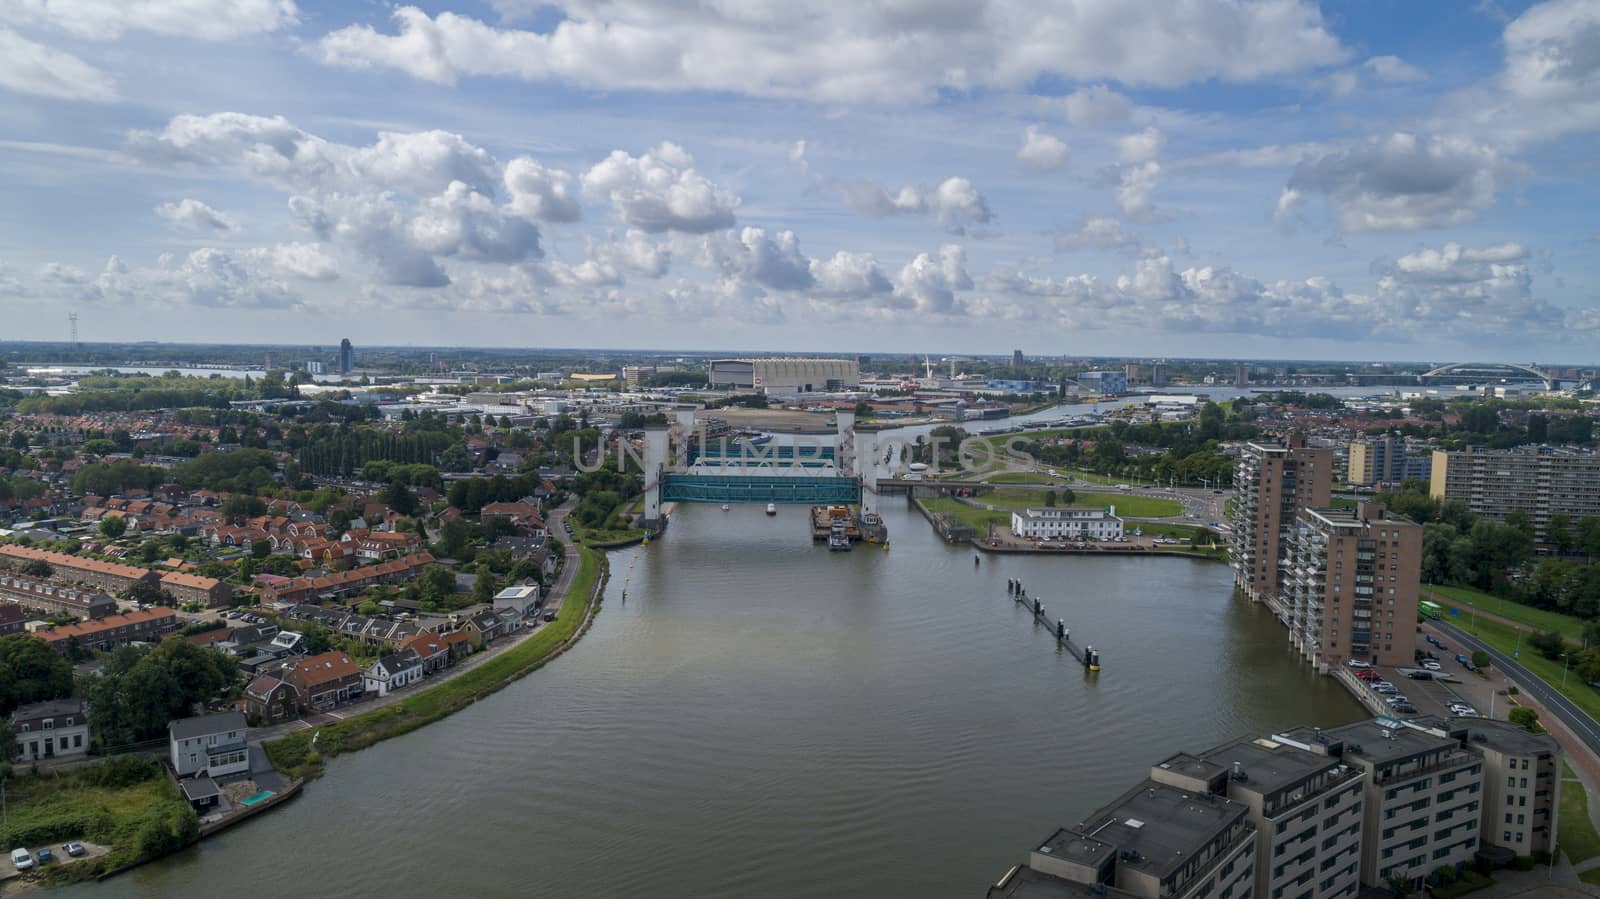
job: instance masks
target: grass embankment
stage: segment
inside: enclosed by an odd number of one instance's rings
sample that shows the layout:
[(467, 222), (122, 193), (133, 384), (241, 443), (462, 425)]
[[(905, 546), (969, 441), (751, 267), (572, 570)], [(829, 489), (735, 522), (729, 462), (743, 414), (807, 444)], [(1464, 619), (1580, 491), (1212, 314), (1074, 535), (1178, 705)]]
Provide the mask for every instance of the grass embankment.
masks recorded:
[[(162, 772), (157, 760), (152, 756), (132, 755), (112, 758), (96, 765), (10, 779), (6, 786), (7, 812), (4, 824), (0, 826), (0, 846), (36, 848), (49, 845), (63, 860), (33, 875), (51, 885), (92, 879), (135, 863), (168, 854), (197, 840), (199, 829), (197, 816)], [(106, 855), (67, 862), (58, 846), (70, 840), (81, 840), (111, 848)]]
[[(577, 630), (583, 618), (583, 612), (603, 572), (604, 556), (599, 551), (579, 545), (580, 568), (556, 618), (520, 644), (439, 685), (429, 687), (392, 704), (320, 728), (299, 731), (265, 743), (265, 748), (275, 767), (295, 776), (314, 776), (320, 773), (322, 757), (355, 751), (436, 721), (543, 666)], [(312, 746), (313, 734), (318, 742)]]
[(1556, 631), (1573, 640), (1581, 640), (1583, 621), (1575, 616), (1533, 607), (1468, 587), (1440, 586), (1427, 586), (1423, 592), (1434, 594), (1433, 599), (1441, 604), (1462, 606), (1462, 615), (1454, 620), (1458, 623), (1467, 619), (1470, 609), (1495, 615), (1541, 631)]
[[(1119, 518), (1161, 518), (1179, 516), (1183, 511), (1182, 504), (1175, 500), (1123, 494), (1076, 492), (1072, 503), (1057, 503), (1065, 507), (1082, 508), (1102, 508), (1115, 505)], [(991, 505), (1009, 510), (1044, 506), (1046, 490), (1022, 487), (1001, 488), (973, 499), (975, 503)]]
[[(1529, 647), (1526, 640), (1528, 632), (1499, 622), (1464, 616), (1451, 622), (1508, 656), (1517, 652), (1516, 661), (1569, 699), (1588, 715), (1600, 719), (1600, 692), (1587, 686), (1580, 675), (1569, 668), (1565, 678), (1566, 686), (1563, 687), (1563, 664), (1560, 658), (1551, 660)], [(1465, 651), (1465, 647), (1451, 647), (1452, 652)]]
[(991, 523), (997, 526), (1009, 527), (1011, 519), (1010, 511), (990, 511), (946, 497), (932, 497), (921, 500), (931, 512), (950, 516), (974, 529), (979, 536), (986, 534)]
[(1561, 784), (1559, 816), (1558, 839), (1560, 848), (1574, 865), (1600, 855), (1600, 838), (1588, 813), (1588, 796), (1583, 783), (1577, 779), (1569, 765), (1563, 762), (1563, 780)]

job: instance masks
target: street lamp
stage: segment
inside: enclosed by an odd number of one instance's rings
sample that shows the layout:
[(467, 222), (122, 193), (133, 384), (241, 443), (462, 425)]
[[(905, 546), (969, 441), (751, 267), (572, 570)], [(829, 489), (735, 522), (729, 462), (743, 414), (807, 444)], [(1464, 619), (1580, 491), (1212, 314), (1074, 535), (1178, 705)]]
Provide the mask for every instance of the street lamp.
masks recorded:
[(1563, 655), (1563, 673), (1562, 690), (1564, 691), (1566, 688), (1568, 665), (1570, 658), (1570, 652), (1565, 652)]

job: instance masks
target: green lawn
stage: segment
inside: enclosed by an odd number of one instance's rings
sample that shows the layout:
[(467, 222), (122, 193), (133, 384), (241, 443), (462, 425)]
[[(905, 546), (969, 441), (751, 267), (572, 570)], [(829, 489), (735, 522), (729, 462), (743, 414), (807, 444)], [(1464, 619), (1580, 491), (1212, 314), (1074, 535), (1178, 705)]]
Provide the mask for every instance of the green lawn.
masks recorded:
[(1053, 477), (1043, 473), (1028, 471), (1012, 471), (1001, 473), (987, 479), (992, 483), (1002, 484), (1047, 485), (1063, 481), (1063, 478)]
[[(1160, 518), (1181, 515), (1183, 506), (1178, 501), (1140, 496), (1105, 493), (1076, 492), (1071, 507), (1084, 508), (1102, 508), (1114, 504), (1119, 516), (1135, 518)], [(1007, 509), (1018, 509), (1044, 506), (1046, 490), (1020, 487), (1002, 488), (974, 498), (975, 502)]]
[(1583, 783), (1576, 778), (1569, 766), (1563, 763), (1563, 775), (1564, 779), (1561, 786), (1558, 838), (1560, 846), (1574, 865), (1600, 855), (1600, 838), (1588, 813), (1588, 798)]
[[(1569, 672), (1566, 677), (1566, 686), (1562, 689), (1563, 665), (1561, 659), (1549, 660), (1530, 648), (1525, 641), (1528, 632), (1504, 624), (1479, 618), (1470, 620), (1465, 614), (1452, 622), (1509, 656), (1516, 650), (1521, 654), (1515, 659), (1523, 666), (1565, 695), (1588, 715), (1600, 720), (1600, 692), (1586, 685), (1576, 673)], [(1452, 647), (1452, 652), (1463, 651), (1464, 647)]]
[[(298, 775), (315, 774), (320, 768), (320, 756), (355, 751), (437, 720), (543, 665), (557, 648), (575, 633), (600, 573), (601, 553), (579, 545), (580, 568), (554, 622), (543, 625), (539, 631), (515, 647), (446, 682), (422, 690), (388, 706), (309, 731), (301, 730), (264, 744), (275, 767)], [(313, 734), (319, 734), (314, 751), (310, 742)]]
[(1009, 511), (990, 511), (963, 503), (949, 497), (936, 497), (923, 500), (928, 509), (933, 512), (953, 517), (957, 520), (973, 528), (978, 536), (986, 535), (990, 523), (1000, 526), (1009, 527), (1011, 518)]
[(1555, 630), (1574, 640), (1581, 640), (1582, 620), (1574, 616), (1532, 607), (1467, 587), (1439, 586), (1428, 586), (1423, 589), (1438, 595), (1435, 601), (1455, 604), (1462, 607), (1461, 617), (1456, 621), (1466, 620), (1470, 608), (1496, 615), (1542, 631)]

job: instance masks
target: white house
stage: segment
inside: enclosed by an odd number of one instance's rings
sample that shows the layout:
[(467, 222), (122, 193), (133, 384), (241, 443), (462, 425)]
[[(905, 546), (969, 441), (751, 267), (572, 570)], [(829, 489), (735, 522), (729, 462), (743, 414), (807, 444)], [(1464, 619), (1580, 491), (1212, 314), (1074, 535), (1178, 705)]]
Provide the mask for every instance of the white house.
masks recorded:
[(1123, 521), (1115, 515), (1115, 506), (1104, 508), (1083, 508), (1061, 507), (1030, 508), (1012, 513), (1012, 532), (1016, 537), (1045, 539), (1068, 538), (1117, 539), (1123, 537)]
[(172, 767), (179, 778), (202, 772), (214, 778), (249, 771), (246, 718), (242, 712), (233, 711), (176, 720), (169, 723), (169, 748)]
[(493, 597), (493, 607), (496, 612), (508, 609), (512, 610), (520, 617), (525, 617), (534, 611), (540, 602), (540, 587), (536, 584), (508, 586)]
[(362, 673), (366, 691), (382, 696), (393, 690), (401, 688), (422, 680), (425, 667), (422, 658), (413, 650), (408, 648), (380, 658)]
[(88, 752), (90, 741), (86, 707), (80, 699), (66, 699), (34, 703), (20, 706), (11, 713), (10, 720), (15, 737), (16, 749), (14, 762), (29, 762), (47, 759), (83, 756)]

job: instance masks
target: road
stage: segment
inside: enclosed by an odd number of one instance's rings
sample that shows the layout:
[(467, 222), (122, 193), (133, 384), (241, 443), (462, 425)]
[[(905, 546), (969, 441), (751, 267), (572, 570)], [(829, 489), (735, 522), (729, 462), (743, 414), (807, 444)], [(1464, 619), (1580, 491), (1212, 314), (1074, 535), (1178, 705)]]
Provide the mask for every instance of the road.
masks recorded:
[(1471, 650), (1481, 650), (1488, 653), (1496, 667), (1515, 681), (1520, 690), (1528, 694), (1562, 722), (1593, 753), (1600, 756), (1600, 724), (1554, 688), (1512, 659), (1465, 631), (1442, 621), (1434, 621), (1430, 625), (1456, 644)]

